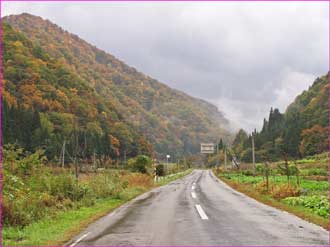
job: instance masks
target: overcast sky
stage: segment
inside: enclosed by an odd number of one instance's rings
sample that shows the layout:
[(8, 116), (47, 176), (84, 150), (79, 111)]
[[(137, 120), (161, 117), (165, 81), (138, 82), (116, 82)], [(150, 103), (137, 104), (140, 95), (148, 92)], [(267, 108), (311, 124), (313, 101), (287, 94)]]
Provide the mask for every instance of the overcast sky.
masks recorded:
[(255, 128), (260, 129), (264, 117), (268, 116), (270, 107), (277, 107), (283, 112), (296, 96), (309, 87), (317, 76), (323, 75), (328, 71), (329, 21), (329, 6), (327, 2), (156, 2), (96, 2), (92, 3), (16, 2), (2, 2), (2, 15), (15, 14), (25, 12), (37, 15), (50, 20), (58, 25), (117, 57), (128, 64), (170, 86), (213, 103), (225, 114), (235, 128), (242, 127), (249, 131)]

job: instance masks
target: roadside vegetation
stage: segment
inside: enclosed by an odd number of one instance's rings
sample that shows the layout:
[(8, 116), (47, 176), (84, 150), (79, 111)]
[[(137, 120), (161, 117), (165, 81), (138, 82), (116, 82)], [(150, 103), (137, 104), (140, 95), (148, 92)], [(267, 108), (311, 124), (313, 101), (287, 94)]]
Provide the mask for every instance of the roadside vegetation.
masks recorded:
[(188, 170), (183, 166), (175, 166), (175, 169), (167, 170), (161, 176), (165, 178), (159, 182), (155, 182), (151, 158), (142, 154), (129, 161), (128, 169), (120, 169), (116, 167), (104, 169), (96, 169), (86, 167), (80, 172), (77, 180), (74, 166), (67, 168), (53, 166), (49, 163), (43, 151), (39, 150), (33, 153), (26, 153), (23, 149), (10, 145), (5, 145), (3, 152), (3, 199), (2, 204), (3, 219), (3, 245), (57, 245), (62, 244), (88, 224), (107, 213), (114, 208), (143, 193), (155, 187), (169, 182), (188, 174), (192, 170)]
[(242, 164), (238, 167), (232, 167), (214, 169), (215, 174), (222, 180), (232, 187), (258, 200), (267, 204), (290, 212), (309, 221), (328, 229), (330, 225), (329, 224), (330, 210), (328, 194), (329, 190), (328, 175), (328, 157), (326, 152), (324, 154), (312, 156), (304, 159), (289, 162), (281, 161), (270, 163), (256, 163), (256, 173), (251, 163)]

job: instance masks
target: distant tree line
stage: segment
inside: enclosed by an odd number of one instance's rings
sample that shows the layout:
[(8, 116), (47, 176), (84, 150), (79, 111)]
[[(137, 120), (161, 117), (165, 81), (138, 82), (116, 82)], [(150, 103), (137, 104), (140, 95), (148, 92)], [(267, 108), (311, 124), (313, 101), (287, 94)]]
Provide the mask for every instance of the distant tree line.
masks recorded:
[[(64, 144), (65, 146), (65, 152), (66, 162), (71, 162), (74, 156), (79, 159), (88, 160), (97, 159), (102, 161), (122, 159), (129, 157), (134, 157), (140, 154), (152, 155), (152, 146), (141, 136), (125, 136), (125, 134), (131, 135), (131, 133), (121, 133), (117, 130), (115, 135), (107, 124), (102, 122), (100, 127), (95, 123), (88, 123), (82, 126), (77, 117), (68, 114), (52, 113), (43, 113), (29, 108), (10, 106), (4, 99), (2, 116), (3, 144), (15, 144), (20, 147), (29, 152), (33, 152), (39, 149), (45, 150), (46, 157), (50, 160), (59, 160)], [(125, 138), (132, 138), (130, 141)]]
[(328, 151), (328, 118), (329, 114), (328, 105), (328, 95), (329, 85), (327, 76), (316, 79), (313, 85), (296, 98), (294, 102), (288, 107), (287, 111), (283, 114), (277, 109), (271, 108), (268, 119), (264, 119), (263, 125), (260, 132), (255, 130), (250, 134), (246, 133), (243, 129), (239, 130), (234, 139), (232, 146), (233, 151), (241, 161), (248, 162), (252, 162), (252, 136), (254, 138), (257, 162), (267, 160), (272, 161), (282, 159), (284, 156), (294, 158), (299, 158)]
[(252, 135), (254, 139), (256, 154), (256, 160), (257, 162), (265, 160), (275, 161), (283, 158), (284, 155), (294, 158), (299, 158), (328, 151), (328, 127), (322, 127), (321, 125), (317, 124), (309, 128), (303, 129), (303, 128), (297, 118), (293, 118), (285, 119), (284, 115), (277, 110), (279, 109), (271, 110), (268, 121), (264, 120), (263, 129), (259, 132), (255, 131), (249, 135), (242, 129), (237, 133), (233, 142), (233, 150), (240, 160), (246, 162), (252, 162)]

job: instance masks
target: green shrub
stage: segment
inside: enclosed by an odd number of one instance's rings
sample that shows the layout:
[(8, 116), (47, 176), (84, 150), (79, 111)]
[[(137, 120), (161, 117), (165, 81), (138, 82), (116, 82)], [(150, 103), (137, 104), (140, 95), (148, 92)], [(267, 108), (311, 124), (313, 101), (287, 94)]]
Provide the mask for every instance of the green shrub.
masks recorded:
[(26, 215), (25, 211), (21, 210), (23, 208), (17, 200), (15, 204), (14, 202), (5, 197), (4, 197), (2, 201), (2, 210), (3, 218), (2, 216), (3, 224), (5, 225), (9, 225), (14, 226), (18, 225), (22, 226), (26, 225), (30, 222), (27, 215)]
[(129, 166), (133, 172), (146, 173), (147, 173), (147, 168), (151, 166), (152, 161), (148, 156), (144, 155), (139, 155), (134, 159), (130, 159), (128, 163)]
[(126, 178), (127, 173), (123, 172), (120, 172), (122, 173), (112, 171), (110, 172), (104, 172), (100, 174), (93, 176), (93, 178), (89, 180), (87, 184), (91, 191), (94, 197), (99, 198), (111, 197), (118, 198), (121, 191), (125, 190), (128, 186), (128, 182)]
[(242, 171), (242, 174), (246, 176), (253, 176), (254, 174), (255, 173), (251, 170), (246, 170)]
[(165, 168), (163, 164), (158, 164), (156, 167), (156, 175), (159, 176), (165, 176)]
[(260, 164), (256, 164), (256, 172), (259, 174), (263, 174), (264, 172), (264, 165), (259, 163)]
[(328, 199), (326, 196), (319, 196), (313, 195), (315, 196), (307, 196), (293, 197), (289, 197), (282, 200), (287, 204), (295, 206), (299, 205), (307, 208), (314, 213), (322, 217), (326, 218), (330, 217), (330, 207)]

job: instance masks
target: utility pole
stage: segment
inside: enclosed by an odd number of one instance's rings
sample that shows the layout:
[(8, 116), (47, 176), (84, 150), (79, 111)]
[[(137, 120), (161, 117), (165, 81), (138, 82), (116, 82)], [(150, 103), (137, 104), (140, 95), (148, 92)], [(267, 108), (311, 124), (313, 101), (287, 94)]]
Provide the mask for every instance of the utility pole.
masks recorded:
[(166, 155), (166, 160), (168, 166), (170, 155)]
[(254, 176), (256, 176), (256, 172), (255, 157), (255, 147), (254, 140), (254, 136), (252, 133), (252, 139), (251, 137), (252, 141), (252, 158), (253, 162)]
[(95, 151), (94, 149), (93, 156), (93, 170), (94, 168), (96, 172), (97, 169), (96, 166), (96, 156)]
[(73, 138), (74, 136), (74, 150), (73, 148), (74, 155), (74, 159), (73, 159), (75, 170), (75, 176), (77, 183), (78, 181), (79, 174), (78, 165), (78, 159), (77, 161), (78, 157), (79, 141), (77, 130), (77, 125), (76, 121), (78, 121), (74, 119), (74, 128), (73, 130), (74, 134)]
[(124, 169), (124, 167), (127, 167), (127, 151), (128, 147), (127, 149), (128, 143), (127, 145), (127, 141), (125, 138), (124, 146), (124, 150), (123, 157), (124, 155), (123, 159), (124, 157), (124, 162), (122, 164), (122, 169)]
[(217, 142), (216, 149), (216, 157), (217, 155), (216, 165), (217, 169), (219, 166), (219, 158), (218, 153), (219, 145)]
[(170, 155), (167, 154), (166, 157), (166, 166), (165, 173), (167, 174), (169, 162)]
[(226, 146), (224, 147), (224, 151), (225, 165), (225, 169), (227, 169), (227, 157), (226, 150)]
[(61, 159), (62, 163), (62, 168), (64, 168), (65, 160), (65, 149), (66, 141), (64, 140), (62, 148), (62, 155)]

